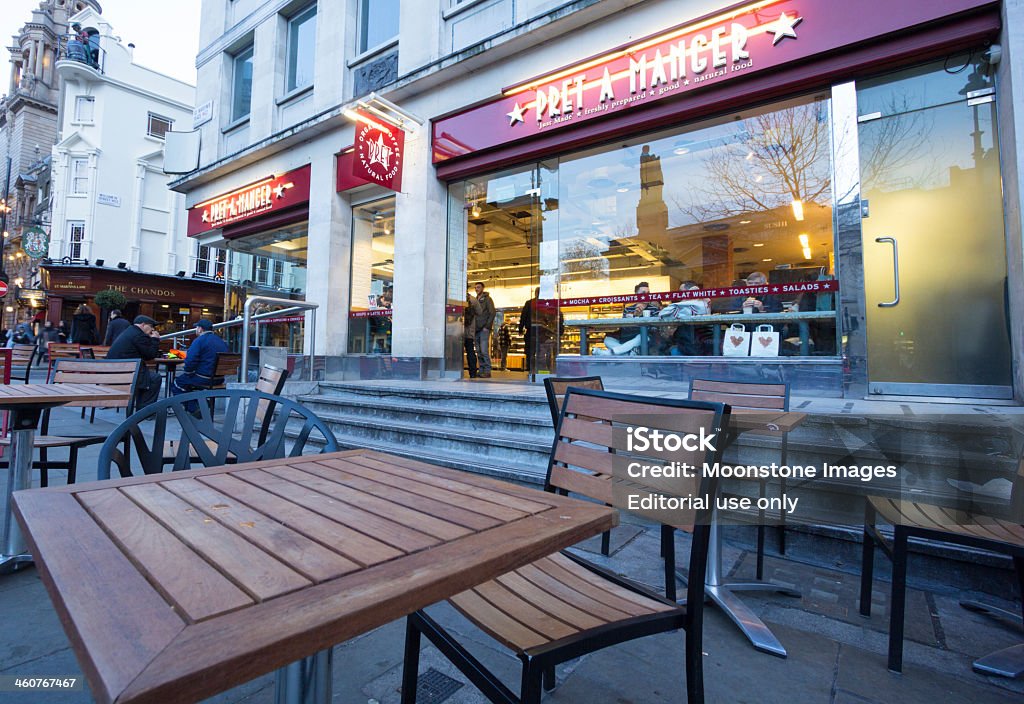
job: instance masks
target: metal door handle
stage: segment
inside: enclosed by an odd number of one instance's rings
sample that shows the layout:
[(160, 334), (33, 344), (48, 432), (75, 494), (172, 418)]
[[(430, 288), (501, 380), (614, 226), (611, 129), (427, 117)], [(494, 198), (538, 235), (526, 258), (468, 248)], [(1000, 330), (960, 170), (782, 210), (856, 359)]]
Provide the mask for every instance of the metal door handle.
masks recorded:
[(879, 237), (874, 240), (878, 243), (891, 243), (893, 250), (893, 264), (894, 286), (894, 300), (887, 302), (882, 302), (878, 303), (878, 307), (893, 307), (899, 304), (900, 300), (899, 261), (898, 263), (898, 245), (896, 239), (891, 237)]

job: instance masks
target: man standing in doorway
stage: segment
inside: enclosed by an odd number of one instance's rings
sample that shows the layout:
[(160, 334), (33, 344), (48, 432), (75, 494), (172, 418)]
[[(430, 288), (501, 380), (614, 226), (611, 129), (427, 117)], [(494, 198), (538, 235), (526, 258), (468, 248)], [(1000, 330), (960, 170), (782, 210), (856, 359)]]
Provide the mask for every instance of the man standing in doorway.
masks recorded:
[(476, 293), (479, 309), (475, 322), (475, 340), (480, 378), (490, 378), (492, 374), (492, 366), (490, 354), (490, 336), (496, 313), (495, 305), (488, 292), (485, 291), (485, 283), (477, 282), (474, 287)]
[(124, 330), (132, 325), (122, 315), (120, 309), (113, 309), (109, 315), (109, 320), (103, 344), (106, 346), (111, 346)]

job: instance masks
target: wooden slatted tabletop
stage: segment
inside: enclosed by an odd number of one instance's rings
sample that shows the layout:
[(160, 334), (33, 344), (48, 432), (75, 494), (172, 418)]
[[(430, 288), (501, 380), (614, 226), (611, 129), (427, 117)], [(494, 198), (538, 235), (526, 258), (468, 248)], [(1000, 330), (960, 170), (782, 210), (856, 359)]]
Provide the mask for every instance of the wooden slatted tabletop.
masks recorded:
[(186, 702), (208, 697), (471, 588), (618, 524), (614, 509), (372, 451), (343, 452), (16, 493), (16, 512), (28, 535), (42, 577), (98, 702)]
[(94, 384), (49, 383), (47, 384), (34, 384), (0, 385), (0, 407), (7, 408), (21, 406), (30, 407), (34, 405), (59, 405), (74, 402), (101, 400), (124, 400), (128, 393), (122, 389), (112, 388)]

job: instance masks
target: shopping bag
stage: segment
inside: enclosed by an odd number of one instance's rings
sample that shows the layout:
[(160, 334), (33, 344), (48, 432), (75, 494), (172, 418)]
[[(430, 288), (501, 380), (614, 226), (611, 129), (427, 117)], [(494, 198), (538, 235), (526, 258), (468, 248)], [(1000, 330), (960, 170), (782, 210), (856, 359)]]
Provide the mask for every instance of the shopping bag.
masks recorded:
[(768, 325), (759, 325), (751, 336), (750, 345), (750, 356), (755, 357), (773, 357), (779, 355), (780, 334), (773, 330), (772, 326)]
[(734, 357), (747, 357), (750, 349), (751, 333), (747, 332), (742, 324), (737, 323), (732, 325), (726, 330), (722, 345), (722, 350), (723, 356)]

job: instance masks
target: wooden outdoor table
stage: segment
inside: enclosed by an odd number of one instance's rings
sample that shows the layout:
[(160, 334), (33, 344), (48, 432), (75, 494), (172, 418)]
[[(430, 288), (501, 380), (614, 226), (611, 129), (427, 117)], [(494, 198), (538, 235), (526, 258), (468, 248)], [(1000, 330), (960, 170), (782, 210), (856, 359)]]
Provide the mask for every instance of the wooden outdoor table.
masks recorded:
[(172, 383), (176, 374), (177, 367), (185, 362), (184, 358), (178, 358), (158, 357), (152, 360), (147, 360), (147, 364), (151, 364), (158, 368), (163, 367), (165, 372), (164, 389), (164, 396), (169, 397), (172, 395), (171, 388)]
[(182, 702), (198, 700), (292, 663), (278, 674), (279, 701), (307, 701), (309, 694), (294, 677), (326, 683), (311, 700), (329, 699), (330, 647), (616, 526), (615, 509), (367, 450), (351, 451), (20, 492), (14, 498), (16, 511), (36, 552), (39, 571), (96, 698), (99, 702)]
[(0, 573), (16, 569), (21, 565), (32, 561), (24, 539), (12, 513), (12, 493), (31, 487), (31, 475), (35, 430), (38, 425), (41, 413), (44, 409), (79, 401), (105, 400), (120, 401), (128, 397), (126, 392), (97, 384), (48, 384), (0, 385), (0, 410), (9, 411), (9, 428), (12, 434), (11, 455), (8, 464), (8, 480), (2, 508), (3, 527), (0, 548)]
[(713, 348), (715, 356), (721, 356), (721, 326), (736, 323), (756, 325), (769, 323), (782, 324), (793, 322), (798, 324), (800, 343), (800, 355), (807, 356), (810, 352), (809, 321), (836, 319), (835, 311), (803, 311), (801, 312), (788, 312), (745, 314), (715, 314), (688, 316), (670, 320), (663, 320), (656, 316), (642, 317), (595, 319), (568, 319), (564, 321), (564, 326), (580, 328), (580, 356), (588, 355), (587, 336), (587, 329), (592, 327), (599, 328), (639, 327), (641, 336), (640, 355), (649, 355), (649, 328), (676, 327), (680, 325), (711, 325), (713, 334)]

